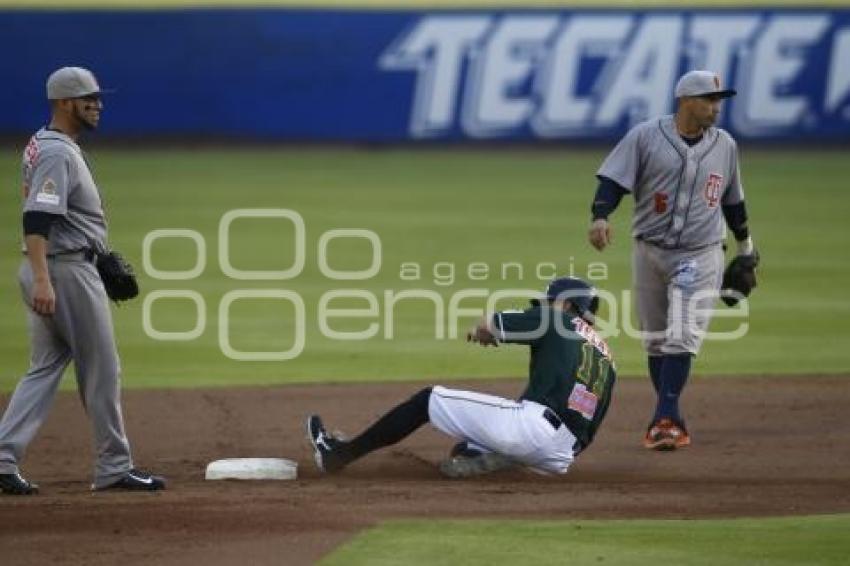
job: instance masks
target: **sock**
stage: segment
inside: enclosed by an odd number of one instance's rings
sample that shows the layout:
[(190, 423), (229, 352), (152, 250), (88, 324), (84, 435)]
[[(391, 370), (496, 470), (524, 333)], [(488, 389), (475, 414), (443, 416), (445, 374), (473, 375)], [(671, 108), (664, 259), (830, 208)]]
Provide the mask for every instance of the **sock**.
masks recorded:
[(647, 357), (650, 376), (657, 395), (661, 386), (661, 371), (663, 360), (663, 356), (651, 355)]
[(664, 355), (660, 373), (660, 386), (658, 394), (658, 403), (653, 421), (656, 421), (661, 418), (669, 418), (681, 424), (683, 422), (679, 414), (678, 400), (689, 375), (692, 357), (690, 354)]
[(349, 442), (343, 443), (340, 447), (341, 454), (349, 463), (373, 451), (396, 443), (408, 436), (421, 426), (429, 421), (428, 408), (431, 391), (431, 386), (421, 390), (406, 401), (393, 408), (361, 434)]

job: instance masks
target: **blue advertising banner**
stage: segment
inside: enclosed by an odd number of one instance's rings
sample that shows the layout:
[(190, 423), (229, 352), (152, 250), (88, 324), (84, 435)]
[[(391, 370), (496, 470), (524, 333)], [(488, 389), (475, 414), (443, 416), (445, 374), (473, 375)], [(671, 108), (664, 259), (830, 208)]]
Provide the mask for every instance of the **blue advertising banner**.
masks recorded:
[(352, 11), (269, 9), (194, 9), (155, 11), (0, 11), (0, 70), (5, 81), (0, 93), (0, 135), (30, 132), (46, 119), (44, 83), (49, 72), (62, 65), (82, 65), (94, 70), (103, 85), (118, 89), (108, 100), (103, 132), (120, 136), (209, 135), (294, 140), (359, 141), (451, 140), (585, 140), (617, 138), (638, 121), (674, 110), (673, 88), (680, 73), (696, 67), (714, 70), (724, 85), (738, 90), (738, 96), (724, 103), (721, 125), (742, 139), (850, 141), (850, 10), (669, 10), (443, 11)]

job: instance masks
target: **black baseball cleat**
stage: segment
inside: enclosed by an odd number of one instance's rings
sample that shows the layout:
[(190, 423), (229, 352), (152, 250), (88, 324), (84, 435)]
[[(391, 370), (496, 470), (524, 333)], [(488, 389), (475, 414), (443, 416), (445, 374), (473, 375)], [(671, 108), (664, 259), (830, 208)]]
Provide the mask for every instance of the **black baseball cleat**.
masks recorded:
[(20, 473), (14, 473), (10, 474), (0, 474), (0, 491), (5, 494), (16, 495), (31, 495), (39, 493), (39, 486), (30, 482), (21, 476)]
[(157, 491), (166, 489), (166, 482), (164, 478), (134, 468), (130, 470), (123, 476), (113, 483), (103, 487), (93, 488), (94, 491), (100, 491), (117, 489), (121, 490), (136, 491)]
[(453, 456), (439, 464), (439, 471), (445, 476), (451, 478), (468, 478), (488, 474), (518, 466), (515, 462), (506, 456), (497, 453), (483, 452), (473, 450), (467, 454), (474, 454), (472, 455), (465, 455), (461, 454)]
[(467, 441), (461, 441), (453, 446), (450, 452), (450, 457), (462, 456), (467, 457), (475, 457), (480, 455), (483, 453), (481, 451), (470, 447)]
[(332, 473), (340, 471), (345, 465), (345, 463), (338, 451), (341, 441), (327, 433), (319, 415), (310, 415), (306, 421), (306, 429), (307, 437), (314, 451), (314, 456), (316, 464), (319, 470), (326, 473)]

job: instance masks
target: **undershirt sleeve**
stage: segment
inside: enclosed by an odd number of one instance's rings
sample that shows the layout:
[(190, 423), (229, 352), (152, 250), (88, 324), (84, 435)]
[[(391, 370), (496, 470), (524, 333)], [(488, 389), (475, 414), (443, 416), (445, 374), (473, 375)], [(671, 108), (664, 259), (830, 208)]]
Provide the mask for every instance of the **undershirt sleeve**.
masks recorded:
[(25, 236), (36, 234), (40, 235), (47, 239), (49, 238), (50, 229), (52, 225), (61, 215), (40, 211), (26, 211), (23, 215), (23, 231)]
[(599, 183), (591, 209), (593, 220), (601, 219), (605, 219), (616, 209), (624, 195), (628, 193), (627, 189), (621, 186), (615, 181), (607, 177), (599, 175)]

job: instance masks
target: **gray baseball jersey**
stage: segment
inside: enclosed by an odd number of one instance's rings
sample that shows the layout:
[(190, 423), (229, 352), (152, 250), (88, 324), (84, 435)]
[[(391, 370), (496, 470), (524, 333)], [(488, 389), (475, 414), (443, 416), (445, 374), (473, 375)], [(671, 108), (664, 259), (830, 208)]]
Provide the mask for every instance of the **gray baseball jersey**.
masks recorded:
[(678, 134), (672, 114), (641, 123), (630, 131), (611, 152), (598, 170), (597, 175), (607, 177), (631, 192), (635, 201), (632, 234), (635, 238), (666, 248), (697, 249), (720, 242), (725, 236), (725, 225), (720, 204), (735, 204), (743, 200), (744, 196), (741, 184), (736, 143), (726, 131), (713, 127), (706, 130), (701, 141), (690, 148)]
[(23, 171), (24, 211), (41, 211), (62, 216), (51, 226), (48, 254), (79, 250), (83, 248), (105, 249), (107, 228), (100, 194), (81, 150), (75, 142), (63, 133), (42, 128), (30, 140), (23, 154)]

